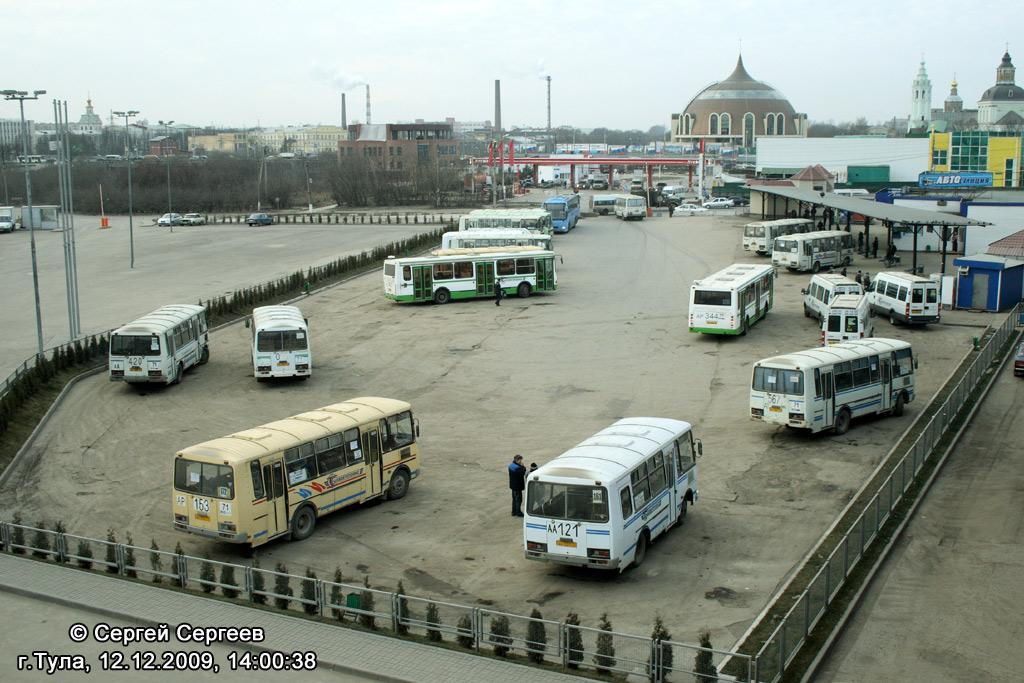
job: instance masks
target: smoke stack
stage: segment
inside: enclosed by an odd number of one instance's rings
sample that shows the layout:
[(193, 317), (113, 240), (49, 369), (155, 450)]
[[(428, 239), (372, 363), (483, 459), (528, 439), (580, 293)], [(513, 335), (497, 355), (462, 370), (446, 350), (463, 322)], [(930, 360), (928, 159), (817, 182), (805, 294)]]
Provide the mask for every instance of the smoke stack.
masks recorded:
[(366, 124), (370, 126), (371, 120), (371, 116), (370, 93), (370, 88), (369, 84), (366, 84)]
[(341, 126), (343, 129), (347, 129), (346, 101), (346, 97), (345, 93), (341, 93)]
[(495, 131), (499, 137), (502, 133), (501, 110), (500, 87), (500, 80), (496, 78), (495, 83)]
[(551, 77), (549, 74), (546, 78), (547, 84), (547, 130), (550, 131), (551, 129)]

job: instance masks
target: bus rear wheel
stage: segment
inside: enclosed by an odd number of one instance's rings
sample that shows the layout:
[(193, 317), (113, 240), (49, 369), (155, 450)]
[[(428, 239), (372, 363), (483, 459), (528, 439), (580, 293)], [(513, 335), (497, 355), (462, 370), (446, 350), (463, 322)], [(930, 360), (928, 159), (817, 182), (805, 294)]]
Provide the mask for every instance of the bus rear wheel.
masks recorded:
[(450, 302), (451, 298), (450, 292), (446, 289), (440, 289), (435, 293), (434, 298), (435, 303), (442, 305)]
[(632, 568), (637, 568), (641, 566), (645, 558), (648, 541), (646, 531), (642, 531), (639, 536), (634, 552), (634, 557), (632, 563)]
[(408, 491), (410, 481), (408, 472), (404, 470), (400, 470), (391, 477), (388, 490), (388, 500), (397, 500), (403, 498)]
[(812, 268), (812, 272), (814, 273), (818, 273), (820, 269), (820, 262), (816, 261), (813, 264)]
[(891, 409), (891, 415), (894, 417), (899, 417), (903, 415), (905, 404), (904, 399), (901, 393), (897, 398)]
[(836, 435), (843, 435), (848, 431), (850, 423), (850, 413), (845, 407), (836, 415), (833, 430)]
[(313, 533), (316, 522), (316, 517), (311, 507), (305, 506), (299, 509), (294, 515), (291, 526), (291, 534), (292, 540), (300, 541), (306, 539)]
[(527, 298), (530, 296), (532, 289), (529, 283), (525, 282), (521, 282), (517, 288), (517, 294), (518, 298)]
[(175, 376), (172, 382), (174, 385), (181, 384), (182, 378), (184, 371), (184, 367), (182, 363), (179, 363), (176, 370)]

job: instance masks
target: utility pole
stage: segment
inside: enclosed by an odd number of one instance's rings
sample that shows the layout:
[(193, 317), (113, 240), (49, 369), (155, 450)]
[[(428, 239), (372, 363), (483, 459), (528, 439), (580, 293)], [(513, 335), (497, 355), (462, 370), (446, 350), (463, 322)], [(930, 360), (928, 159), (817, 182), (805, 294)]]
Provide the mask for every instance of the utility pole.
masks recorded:
[(140, 113), (136, 110), (130, 110), (126, 111), (118, 111), (112, 112), (112, 116), (125, 118), (126, 142), (126, 153), (128, 174), (129, 222), (130, 256), (130, 268), (134, 268), (133, 220), (133, 210), (132, 191), (131, 170), (132, 166), (131, 153), (131, 145), (128, 119), (136, 116)]
[[(170, 162), (170, 156), (167, 152), (167, 148), (169, 137), (169, 128), (175, 122), (172, 120), (165, 122), (161, 120), (157, 122), (165, 128), (165, 139), (161, 146), (163, 152), (165, 157), (167, 168), (168, 207), (168, 213), (172, 213), (171, 185)], [(173, 221), (169, 221), (170, 230), (173, 234)]]

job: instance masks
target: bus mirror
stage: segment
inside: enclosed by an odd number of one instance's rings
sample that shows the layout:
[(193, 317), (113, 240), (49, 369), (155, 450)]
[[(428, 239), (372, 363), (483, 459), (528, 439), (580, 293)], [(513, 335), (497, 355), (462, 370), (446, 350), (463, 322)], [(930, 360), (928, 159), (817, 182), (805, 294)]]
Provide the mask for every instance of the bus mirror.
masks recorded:
[(245, 326), (246, 328), (250, 328), (251, 319), (248, 317), (246, 317), (245, 320)]
[(559, 263), (564, 265), (564, 257), (560, 255), (559, 257), (560, 261), (561, 262)]
[(807, 295), (808, 294), (808, 290), (806, 289), (801, 289), (801, 294)]
[(916, 370), (918, 367), (918, 358), (915, 356), (913, 359), (913, 365)]
[(304, 316), (304, 322), (308, 327), (308, 318), (305, 318)]
[(418, 419), (416, 419), (414, 423), (415, 435), (418, 438), (420, 435), (420, 427)]
[(696, 439), (696, 443), (698, 456), (699, 457), (703, 455), (703, 449), (702, 442), (700, 439)]

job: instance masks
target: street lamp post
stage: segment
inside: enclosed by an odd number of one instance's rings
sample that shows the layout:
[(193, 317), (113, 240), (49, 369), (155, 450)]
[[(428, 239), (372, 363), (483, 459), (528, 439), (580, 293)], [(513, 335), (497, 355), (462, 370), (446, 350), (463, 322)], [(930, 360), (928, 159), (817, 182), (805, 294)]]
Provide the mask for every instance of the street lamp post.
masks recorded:
[[(165, 139), (161, 146), (164, 153), (167, 166), (168, 207), (168, 214), (173, 212), (172, 206), (171, 190), (170, 157), (166, 145), (168, 145), (169, 135), (169, 128), (175, 122), (172, 120), (165, 122), (161, 120), (157, 122), (161, 125), (165, 127)], [(173, 223), (171, 220), (171, 232), (173, 232)]]
[(30, 97), (27, 91), (4, 90), (0, 92), (7, 100), (19, 100), (21, 119), (21, 125), (26, 188), (26, 199), (29, 212), (30, 243), (37, 328), (38, 354), (43, 357), (44, 352), (42, 332), (36, 249), (34, 237), (34, 223), (29, 166), (28, 131), (24, 115), (24, 100), (37, 100), (39, 95), (45, 94), (46, 90), (35, 90)]
[(309, 164), (308, 159), (305, 162), (305, 167), (307, 178), (307, 187), (308, 209), (309, 213), (312, 214), (313, 207), (311, 197), (311, 189), (312, 181), (311, 177), (309, 173)]
[(113, 112), (113, 116), (118, 117), (124, 117), (125, 121), (126, 139), (126, 153), (128, 173), (129, 223), (130, 253), (130, 268), (134, 268), (133, 220), (132, 190), (131, 171), (132, 166), (131, 161), (131, 146), (128, 119), (139, 114), (138, 110), (129, 110), (127, 111), (117, 111)]

